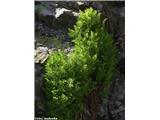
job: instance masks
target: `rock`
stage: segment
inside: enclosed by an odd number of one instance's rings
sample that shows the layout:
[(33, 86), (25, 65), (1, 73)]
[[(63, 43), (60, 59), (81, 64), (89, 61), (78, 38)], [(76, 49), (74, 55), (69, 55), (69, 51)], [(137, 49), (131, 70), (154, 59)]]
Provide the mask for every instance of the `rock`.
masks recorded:
[(115, 1), (117, 2), (113, 1), (109, 1), (111, 2), (108, 2), (108, 5), (112, 7), (117, 7), (115, 8), (124, 7), (125, 6), (125, 2), (123, 1)]
[(95, 8), (100, 11), (103, 11), (103, 4), (100, 2), (92, 2), (92, 7)]
[(76, 1), (55, 1), (55, 3), (57, 3), (59, 8), (64, 8), (74, 11), (79, 11), (79, 7)]
[(125, 74), (125, 59), (126, 58), (122, 57), (119, 62), (118, 65), (118, 69), (121, 74)]
[(79, 1), (78, 3), (77, 1), (78, 6), (84, 5), (84, 3)]
[[(103, 99), (101, 105), (100, 103), (100, 108), (98, 113), (97, 116), (96, 120), (125, 120), (125, 97), (124, 92), (125, 94), (124, 89), (125, 88), (124, 85), (125, 85), (124, 82), (124, 76), (120, 76), (122, 77), (119, 77), (112, 82), (111, 89), (109, 91), (109, 96)], [(90, 116), (87, 120), (90, 120)]]
[(69, 15), (70, 13), (71, 17), (73, 14), (74, 17), (78, 17), (79, 13), (73, 11), (73, 12), (70, 10), (63, 8), (56, 8), (56, 11), (55, 18), (57, 18), (63, 14), (67, 13)]
[(42, 9), (41, 14), (44, 16), (52, 16), (53, 14), (50, 10), (44, 9)]
[(55, 16), (56, 20), (55, 23), (52, 25), (56, 28), (60, 28), (59, 29), (61, 28), (66, 29), (73, 26), (74, 25), (79, 14), (77, 12), (73, 12), (70, 10), (63, 8), (58, 8), (57, 7)]
[(119, 105), (120, 107), (121, 103), (120, 101), (116, 101), (115, 103), (118, 107)]
[(51, 26), (55, 19), (55, 9), (56, 5), (53, 6), (47, 2), (39, 2), (42, 4), (35, 5), (35, 17), (36, 21), (41, 21), (45, 23), (46, 25)]
[(112, 82), (112, 84), (109, 94), (108, 103), (109, 117), (114, 120), (125, 120), (125, 89), (124, 78), (123, 74), (120, 78), (116, 79)]
[(35, 63), (44, 63), (44, 61), (48, 58), (49, 54), (48, 49), (47, 47), (38, 47), (37, 49), (36, 47), (35, 54)]
[(57, 18), (63, 14), (65, 13), (63, 12), (69, 12), (71, 11), (64, 8), (57, 8), (56, 11), (55, 18)]
[(101, 105), (100, 106), (100, 110), (97, 117), (97, 120), (108, 120), (109, 119), (108, 110), (108, 101), (105, 97), (105, 99), (103, 99), (103, 101)]
[(43, 76), (44, 74), (44, 68), (42, 64), (35, 64), (35, 116), (38, 117), (38, 116), (40, 117), (44, 116), (45, 110), (45, 101), (44, 97), (45, 99), (44, 94), (44, 82), (43, 84), (44, 80)]
[(79, 10), (83, 11), (87, 8), (89, 8), (90, 4), (90, 2), (88, 1), (85, 1), (81, 2), (77, 2), (79, 9)]
[[(39, 63), (43, 64), (45, 62), (49, 56), (49, 55), (53, 53), (53, 51), (56, 51), (58, 49), (54, 48), (49, 49), (46, 47), (37, 47), (35, 50), (34, 57), (35, 55), (35, 63)], [(67, 54), (68, 54), (73, 51), (73, 47), (69, 47), (65, 49), (64, 48), (64, 52)]]
[[(50, 2), (52, 1), (48, 2), (50, 1), (46, 2), (40, 2), (40, 3), (35, 5), (35, 15), (36, 21), (40, 21), (45, 23), (48, 27), (59, 29), (60, 27), (63, 28), (65, 27), (66, 28), (73, 26), (76, 21), (77, 15), (78, 17), (78, 12), (74, 11), (73, 11), (70, 9), (64, 8), (62, 7), (64, 3), (62, 2), (58, 2), (60, 4), (57, 4), (57, 2)], [(70, 5), (70, 2), (69, 3)]]
[(125, 8), (123, 7), (119, 7), (121, 8), (113, 8), (112, 11), (113, 13), (121, 17), (124, 17), (125, 15)]

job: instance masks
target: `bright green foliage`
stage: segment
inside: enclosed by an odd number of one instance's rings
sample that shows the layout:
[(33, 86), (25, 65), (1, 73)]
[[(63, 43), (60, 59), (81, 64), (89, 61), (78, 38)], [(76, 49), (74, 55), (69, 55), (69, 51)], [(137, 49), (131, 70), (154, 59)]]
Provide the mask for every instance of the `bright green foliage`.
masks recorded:
[(85, 12), (80, 12), (80, 15), (76, 24), (73, 30), (70, 30), (70, 34), (75, 44), (74, 51), (67, 55), (62, 51), (58, 51), (53, 53), (49, 58), (46, 65), (45, 83), (46, 87), (47, 105), (47, 116), (52, 117), (56, 117), (60, 120), (75, 120), (76, 114), (79, 113), (83, 113), (84, 108), (85, 106), (84, 102), (86, 97), (94, 88), (98, 83), (102, 83), (107, 86), (110, 82), (114, 73), (115, 65), (117, 61), (116, 56), (116, 49), (112, 38), (106, 31), (101, 21), (100, 17), (100, 13), (90, 8), (83, 11)]

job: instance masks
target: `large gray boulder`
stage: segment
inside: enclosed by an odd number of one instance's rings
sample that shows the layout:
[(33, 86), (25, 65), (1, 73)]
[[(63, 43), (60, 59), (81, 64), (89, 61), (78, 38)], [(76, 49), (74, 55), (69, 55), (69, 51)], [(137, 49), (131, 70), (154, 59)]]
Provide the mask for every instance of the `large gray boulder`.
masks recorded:
[(78, 12), (71, 10), (72, 9), (63, 8), (63, 5), (59, 5), (55, 2), (49, 1), (51, 2), (40, 2), (39, 4), (35, 5), (35, 17), (36, 21), (41, 21), (43, 22), (48, 26), (52, 28), (60, 29), (63, 28), (67, 28), (73, 26), (75, 24), (77, 16), (78, 16)]

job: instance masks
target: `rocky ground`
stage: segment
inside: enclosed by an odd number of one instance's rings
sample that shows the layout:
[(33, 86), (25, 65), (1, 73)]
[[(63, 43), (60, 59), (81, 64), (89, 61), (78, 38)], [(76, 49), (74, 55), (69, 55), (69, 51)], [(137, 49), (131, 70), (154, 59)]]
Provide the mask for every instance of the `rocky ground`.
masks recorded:
[(119, 51), (118, 57), (120, 62), (117, 66), (117, 72), (118, 74), (113, 81), (110, 89), (108, 97), (103, 100), (98, 113), (97, 120), (125, 120), (125, 48), (125, 31), (124, 27), (125, 17), (125, 6), (124, 2), (67, 2), (62, 2), (57, 1), (51, 2), (36, 1), (35, 4), (35, 117), (44, 117), (45, 107), (44, 102), (45, 102), (43, 81), (44, 69), (44, 65), (50, 53), (57, 49), (63, 48), (65, 52), (70, 52), (73, 47), (70, 39), (68, 35), (68, 28), (72, 28), (75, 23), (77, 18), (79, 14), (79, 10), (83, 10), (89, 7), (93, 7), (95, 9), (99, 11), (103, 14), (104, 18), (108, 18), (106, 25), (106, 30), (113, 34), (114, 39), (116, 44)]

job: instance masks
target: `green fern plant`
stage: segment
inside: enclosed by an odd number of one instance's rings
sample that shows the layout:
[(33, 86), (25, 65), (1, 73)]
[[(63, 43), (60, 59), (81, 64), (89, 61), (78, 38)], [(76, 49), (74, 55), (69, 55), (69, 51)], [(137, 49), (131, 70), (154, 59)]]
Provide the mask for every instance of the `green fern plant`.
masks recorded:
[(60, 120), (75, 120), (80, 119), (78, 114), (83, 114), (84, 110), (86, 107), (85, 101), (87, 96), (92, 92), (99, 83), (103, 84), (103, 86), (109, 85), (112, 79), (117, 61), (116, 56), (117, 51), (112, 39), (111, 35), (107, 33), (101, 21), (101, 14), (91, 8), (89, 8), (83, 12), (81, 11), (77, 22), (72, 31), (70, 28), (70, 35), (73, 40), (74, 44), (74, 49), (70, 54), (66, 54), (62, 51), (57, 51), (50, 55), (45, 67), (46, 72), (45, 75), (45, 88), (47, 100), (47, 111), (46, 116), (52, 117), (56, 117)]

